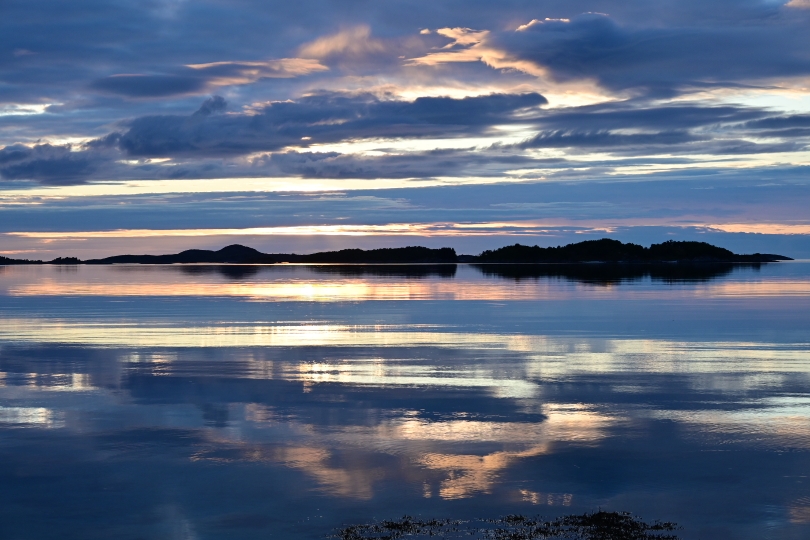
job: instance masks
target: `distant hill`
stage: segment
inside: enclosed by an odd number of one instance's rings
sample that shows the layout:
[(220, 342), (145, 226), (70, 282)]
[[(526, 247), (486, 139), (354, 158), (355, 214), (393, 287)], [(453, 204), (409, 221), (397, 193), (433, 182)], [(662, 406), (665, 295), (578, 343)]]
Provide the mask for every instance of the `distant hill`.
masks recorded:
[(121, 255), (98, 259), (85, 260), (86, 264), (197, 264), (203, 263), (214, 264), (220, 263), (243, 264), (273, 263), (284, 262), (284, 255), (270, 255), (262, 253), (250, 247), (234, 244), (216, 251), (193, 249), (174, 254), (160, 255)]
[(517, 244), (481, 253), (473, 262), (484, 263), (558, 263), (613, 262), (643, 263), (656, 262), (772, 262), (792, 259), (780, 255), (768, 254), (737, 255), (730, 251), (704, 242), (670, 240), (660, 244), (653, 244), (648, 248), (632, 243), (625, 244), (617, 240), (601, 239), (554, 247), (542, 248), (538, 246), (528, 246)]
[(457, 255), (453, 248), (434, 249), (416, 246), (367, 250), (347, 249), (302, 255), (294, 254), (268, 254), (236, 243), (216, 251), (193, 249), (174, 254), (160, 255), (122, 255), (82, 261), (74, 257), (58, 258), (47, 262), (11, 259), (0, 256), (0, 265), (31, 264), (263, 264), (294, 263), (323, 264), (441, 264), (469, 263), (492, 264), (582, 263), (591, 262), (614, 263), (653, 263), (676, 262), (709, 263), (759, 263), (792, 260), (788, 257), (772, 254), (737, 255), (728, 250), (704, 242), (670, 241), (652, 245), (648, 248), (635, 244), (608, 239), (601, 239), (547, 248), (517, 244), (483, 252), (479, 255)]

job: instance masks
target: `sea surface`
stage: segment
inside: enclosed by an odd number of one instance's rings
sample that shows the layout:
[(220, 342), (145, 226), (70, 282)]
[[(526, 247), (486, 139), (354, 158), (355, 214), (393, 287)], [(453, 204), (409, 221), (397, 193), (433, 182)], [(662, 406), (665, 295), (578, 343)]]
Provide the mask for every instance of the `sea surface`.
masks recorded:
[(0, 267), (0, 539), (322, 539), (342, 525), (407, 515), (458, 519), (516, 514), (556, 516), (598, 510), (630, 511), (646, 520), (677, 521), (683, 539), (810, 539), (810, 262), (786, 262), (758, 266), (705, 268), (526, 267), (424, 266), (38, 266)]

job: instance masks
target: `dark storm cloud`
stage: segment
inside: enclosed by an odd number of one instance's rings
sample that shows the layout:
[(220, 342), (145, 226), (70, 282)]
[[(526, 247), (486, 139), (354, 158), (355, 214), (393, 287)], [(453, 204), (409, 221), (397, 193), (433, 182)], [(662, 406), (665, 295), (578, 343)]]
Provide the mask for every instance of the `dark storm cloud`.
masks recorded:
[(0, 177), (9, 180), (29, 180), (33, 179), (45, 184), (68, 184), (81, 183), (93, 173), (96, 169), (97, 156), (86, 152), (72, 152), (70, 146), (56, 146), (48, 144), (43, 144), (30, 147), (20, 145), (6, 146), (0, 150)]
[(578, 80), (594, 78), (607, 87), (615, 90), (638, 89), (654, 95), (672, 95), (689, 88), (703, 88), (707, 83), (720, 86), (777, 77), (805, 76), (810, 72), (810, 58), (803, 52), (810, 48), (810, 34), (802, 20), (782, 19), (778, 21), (765, 18), (760, 23), (713, 27), (702, 26), (699, 20), (688, 26), (652, 27), (619, 23), (605, 14), (584, 14), (567, 21), (557, 20), (534, 21), (520, 31), (495, 33), (488, 39), (487, 46), (504, 50), (518, 59), (527, 60), (549, 69), (552, 76), (560, 80)]
[[(808, 146), (810, 133), (799, 133), (796, 128), (790, 133), (777, 127), (802, 126), (805, 117), (774, 117), (770, 111), (749, 107), (715, 106), (651, 106), (642, 100), (640, 106), (633, 106), (633, 101), (628, 102), (549, 111), (533, 121), (538, 134), (514, 146), (521, 149), (542, 148), (571, 148), (579, 152), (604, 151), (619, 155), (641, 155), (657, 151), (682, 154), (749, 154), (798, 151)], [(775, 137), (783, 140), (777, 142), (760, 142), (743, 139), (752, 137)]]
[[(0, 174), (5, 180), (68, 183), (97, 179), (227, 177), (231, 175), (283, 174), (335, 178), (488, 176), (541, 163), (528, 156), (543, 148), (565, 149), (572, 155), (598, 151), (644, 162), (645, 153), (720, 154), (787, 152), (805, 149), (810, 135), (810, 117), (744, 107), (664, 104), (650, 99), (704, 88), (744, 88), (774, 78), (810, 75), (810, 12), (760, 0), (609, 1), (605, 0), (506, 0), (496, 3), (479, 0), (392, 0), (388, 2), (306, 0), (290, 3), (151, 0), (147, 2), (86, 0), (76, 2), (7, 0), (0, 11), (0, 103), (50, 103), (44, 115), (0, 116)], [(464, 99), (439, 98), (397, 99), (397, 85), (500, 88), (501, 80), (532, 82), (527, 74), (495, 70), (475, 62), (415, 69), (404, 64), (422, 54), (463, 50), (468, 44), (444, 50), (447, 39), (435, 33), (437, 28), (471, 28), (490, 31), (480, 46), (501, 50), (512, 59), (544, 66), (552, 78), (568, 81), (589, 80), (636, 98), (621, 103), (547, 110), (540, 94), (500, 94)], [(519, 145), (377, 156), (318, 154), (304, 151), (309, 145), (375, 139), (487, 136), (508, 123), (525, 125), (535, 133)], [(373, 86), (381, 81), (395, 89), (385, 100), (376, 95), (312, 89)], [(89, 143), (72, 147), (34, 143), (49, 139), (98, 137)], [(227, 96), (210, 100), (192, 114), (206, 93)], [(171, 158), (170, 167), (148, 162), (152, 158)]]
[[(608, 173), (618, 166), (690, 162), (690, 155), (732, 155), (798, 151), (808, 147), (810, 137), (783, 137), (765, 142), (748, 140), (751, 133), (780, 132), (775, 126), (803, 126), (804, 117), (775, 117), (772, 112), (755, 108), (680, 106), (662, 107), (634, 106), (632, 102), (554, 110), (542, 109), (546, 99), (537, 94), (492, 95), (465, 99), (422, 98), (412, 101), (383, 100), (369, 94), (319, 93), (295, 101), (275, 102), (247, 112), (227, 113), (229, 106), (220, 95), (208, 99), (191, 115), (144, 116), (127, 122), (127, 129), (94, 139), (78, 147), (43, 145), (34, 146), (12, 145), (0, 150), (0, 175), (7, 180), (30, 180), (45, 184), (83, 182), (90, 179), (213, 178), (269, 176), (291, 176), (321, 178), (368, 178), (498, 177), (509, 171), (542, 168), (546, 177), (582, 177), (584, 167), (591, 176)], [(380, 140), (380, 154), (374, 156), (302, 150), (313, 143), (335, 143), (377, 138), (382, 139), (465, 136), (490, 133), (493, 127), (511, 123), (532, 124), (537, 134), (518, 144), (462, 149), (400, 152), (384, 148), (386, 143)], [(570, 159), (545, 159), (526, 153), (527, 149), (566, 148)], [(598, 151), (623, 159), (577, 163), (574, 156)], [(168, 164), (149, 161), (155, 157), (172, 159)], [(655, 153), (680, 157), (665, 159)]]
[(114, 75), (92, 82), (91, 87), (97, 90), (130, 97), (161, 97), (200, 92), (205, 88), (207, 82), (203, 78), (197, 77), (170, 75)]
[[(540, 108), (546, 100), (537, 94), (495, 95), (462, 99), (440, 98), (420, 98), (412, 102), (385, 100), (369, 95), (322, 93), (291, 102), (273, 103), (249, 114), (204, 115), (213, 102), (208, 102), (193, 116), (149, 116), (132, 120), (127, 130), (99, 140), (114, 144), (131, 157), (237, 156), (257, 152), (272, 152), (291, 146), (307, 146), (314, 143), (330, 143), (368, 138), (412, 138), (468, 136), (488, 133), (493, 126), (513, 123), (534, 124), (538, 134), (514, 148), (577, 148), (583, 150), (603, 149), (639, 155), (653, 147), (680, 145), (677, 150), (691, 153), (717, 151), (728, 153), (758, 153), (796, 150), (805, 147), (801, 140), (766, 145), (740, 139), (755, 126), (752, 122), (773, 115), (761, 109), (740, 107), (682, 106), (656, 107), (624, 103), (546, 111)], [(350, 170), (361, 173), (359, 177), (369, 177), (374, 159), (334, 158), (315, 165), (315, 157), (303, 160), (319, 176), (339, 163), (356, 163), (333, 177), (351, 176)], [(417, 171), (421, 167), (407, 165), (407, 157), (387, 159), (384, 169), (397, 177), (418, 175), (397, 173), (393, 163), (400, 160), (401, 170)], [(468, 166), (458, 160), (454, 165), (457, 171), (468, 170), (481, 165), (472, 152), (467, 152)], [(292, 166), (287, 158), (275, 157), (277, 165)], [(503, 162), (489, 154), (490, 164), (497, 165)], [(770, 117), (769, 122), (778, 122), (780, 118)], [(224, 101), (218, 101), (217, 107), (224, 107)], [(387, 176), (380, 170), (377, 177)]]
[[(391, 40), (404, 51), (384, 54), (389, 65), (374, 64), (377, 71), (390, 72), (400, 68), (396, 55), (413, 56), (412, 42), (421, 28), (466, 27), (502, 32), (493, 41), (518, 55), (548, 64), (559, 77), (596, 76), (612, 87), (647, 85), (674, 85), (762, 75), (806, 73), (807, 11), (756, 0), (680, 1), (628, 1), (619, 3), (601, 0), (506, 0), (495, 3), (482, 0), (399, 0), (387, 2), (307, 0), (282, 3), (241, 0), (237, 2), (155, 0), (151, 2), (83, 0), (68, 3), (61, 0), (5, 0), (0, 16), (0, 102), (65, 102), (92, 87), (130, 97), (183, 95), (201, 88), (203, 80), (244, 71), (269, 58), (285, 58), (342, 29), (369, 27), (374, 39)], [(515, 34), (516, 26), (548, 17), (574, 17), (572, 24), (556, 28), (552, 23)], [(290, 88), (276, 84), (262, 88), (268, 99), (283, 99)], [(196, 76), (183, 71), (188, 65), (208, 65), (209, 74)], [(588, 12), (610, 13), (610, 19), (602, 19), (576, 16)], [(363, 47), (347, 46), (343, 51), (352, 54)], [(120, 81), (109, 77), (130, 74)], [(135, 82), (133, 73), (147, 79)], [(119, 117), (132, 116), (124, 108)]]
[[(413, 101), (382, 100), (372, 95), (322, 93), (303, 98), (296, 102), (275, 102), (249, 113), (224, 114), (228, 103), (219, 95), (209, 99), (192, 115), (146, 116), (129, 121), (127, 129), (91, 141), (79, 147), (42, 145), (33, 146), (11, 145), (0, 150), (0, 175), (7, 180), (32, 180), (44, 183), (80, 182), (90, 178), (201, 178), (264, 174), (296, 169), (293, 157), (258, 158), (248, 165), (236, 165), (212, 158), (233, 158), (257, 152), (272, 152), (292, 145), (303, 146), (316, 142), (337, 142), (379, 137), (385, 138), (442, 136), (451, 137), (487, 132), (492, 126), (518, 121), (514, 113), (539, 108), (547, 102), (540, 94), (493, 95), (471, 98), (420, 98)], [(462, 152), (450, 157), (438, 151), (420, 167), (407, 164), (408, 158), (392, 158), (388, 161), (357, 158), (332, 158), (316, 165), (314, 155), (297, 160), (297, 170), (324, 170), (316, 176), (344, 177), (354, 170), (362, 177), (379, 177), (389, 172), (395, 177), (447, 174), (451, 168), (458, 172), (466, 170)], [(124, 165), (120, 159), (125, 158), (170, 157), (178, 161), (170, 168), (145, 162)], [(491, 161), (496, 164), (525, 159), (506, 156)], [(481, 164), (480, 158), (467, 161), (469, 165)]]
[(224, 112), (227, 108), (227, 103), (225, 99), (220, 96), (212, 96), (211, 98), (207, 99), (193, 115), (194, 116), (207, 116)]
[(406, 101), (382, 100), (370, 94), (353, 95), (338, 93), (322, 93), (304, 97), (294, 102), (274, 102), (250, 114), (149, 116), (135, 119), (128, 124), (128, 129), (118, 136), (118, 144), (127, 155), (137, 157), (154, 157), (196, 155), (236, 156), (253, 152), (278, 150), (286, 146), (374, 138), (469, 136), (485, 132), (494, 125), (515, 122), (515, 113), (524, 109), (536, 108), (546, 104), (545, 98), (538, 94), (504, 95), (500, 94), (462, 99), (440, 98), (419, 98), (411, 102)]

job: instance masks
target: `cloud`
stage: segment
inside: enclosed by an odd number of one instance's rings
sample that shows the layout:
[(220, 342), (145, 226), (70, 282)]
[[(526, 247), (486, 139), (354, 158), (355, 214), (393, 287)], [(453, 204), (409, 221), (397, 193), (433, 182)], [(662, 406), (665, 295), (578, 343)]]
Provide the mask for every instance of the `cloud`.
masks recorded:
[(502, 176), (505, 169), (512, 169), (562, 163), (562, 159), (539, 160), (513, 153), (494, 150), (486, 151), (468, 149), (466, 150), (438, 150), (378, 156), (369, 156), (324, 152), (320, 153), (291, 151), (271, 154), (265, 158), (259, 158), (254, 162), (258, 165), (268, 165), (283, 175), (311, 178), (356, 178), (360, 179), (389, 178), (432, 178), (445, 176), (456, 177), (468, 175), (480, 177), (493, 176)]
[(762, 138), (771, 138), (792, 139), (798, 142), (807, 141), (810, 137), (810, 115), (789, 115), (791, 116), (772, 117), (746, 123), (745, 127), (750, 129), (750, 136)]
[(755, 129), (781, 130), (800, 128), (810, 128), (810, 115), (803, 115), (773, 116), (748, 122), (744, 125), (748, 128)]
[[(738, 156), (802, 151), (810, 145), (810, 121), (806, 115), (774, 116), (773, 111), (747, 107), (686, 105), (652, 106), (644, 100), (559, 109), (544, 109), (545, 98), (538, 94), (496, 94), (466, 98), (421, 98), (411, 101), (385, 99), (369, 94), (321, 93), (291, 101), (273, 102), (231, 112), (222, 96), (209, 97), (192, 115), (147, 115), (126, 122), (121, 130), (79, 145), (10, 145), (0, 151), (0, 173), (6, 180), (28, 180), (44, 183), (79, 183), (92, 179), (165, 179), (276, 176), (342, 179), (432, 179), (445, 177), (593, 179), (629, 167), (698, 166), (705, 156)], [(518, 143), (494, 143), (487, 147), (419, 151), (396, 149), (396, 139), (444, 138), (485, 136), (497, 141), (498, 129), (510, 124), (532, 129), (535, 134)], [(380, 139), (374, 155), (354, 152), (349, 144), (343, 152), (305, 151), (316, 144), (348, 143)], [(594, 152), (605, 154), (598, 159), (581, 157)], [(552, 155), (535, 152), (554, 149)]]
[(810, 74), (810, 60), (801, 52), (810, 48), (810, 36), (800, 22), (779, 24), (779, 31), (763, 17), (759, 24), (713, 27), (701, 25), (679, 26), (625, 26), (605, 14), (589, 13), (569, 19), (534, 19), (510, 31), (476, 31), (460, 28), (438, 30), (452, 41), (442, 49), (411, 60), (411, 65), (435, 65), (462, 62), (480, 61), (496, 69), (511, 69), (560, 82), (594, 80), (610, 90), (641, 92), (648, 95), (669, 96), (708, 85), (726, 86), (781, 77), (805, 76)]
[[(17, 56), (9, 53), (0, 60), (0, 102), (68, 102), (96, 82), (110, 96), (187, 97), (188, 89), (169, 94), (167, 87), (199, 84), (181, 67), (230, 64), (241, 73), (223, 75), (223, 83), (233, 77), (243, 80), (263, 81), (275, 76), (277, 63), (303, 50), (315, 56), (307, 56), (325, 65), (352, 54), (360, 58), (385, 58), (388, 63), (375, 63), (375, 69), (393, 73), (402, 66), (397, 57), (418, 58), (425, 54), (406, 46), (416, 37), (423, 46), (440, 45), (433, 39), (449, 39), (435, 33), (419, 35), (419, 29), (475, 29), (489, 32), (483, 44), (491, 51), (493, 65), (502, 56), (517, 69), (546, 69), (537, 59), (520, 56), (527, 47), (532, 54), (537, 52), (530, 39), (524, 43), (505, 43), (516, 34), (540, 34), (539, 26), (549, 27), (544, 18), (570, 18), (574, 27), (577, 13), (609, 10), (612, 19), (624, 32), (641, 36), (645, 32), (682, 34), (685, 60), (700, 66), (704, 55), (728, 60), (718, 74), (734, 66), (754, 71), (759, 67), (782, 63), (784, 59), (802, 57), (807, 10), (793, 9), (806, 3), (795, 0), (785, 9), (779, 3), (748, 0), (657, 2), (634, 0), (607, 5), (601, 0), (551, 0), (540, 5), (524, 0), (504, 0), (499, 3), (453, 0), (445, 2), (398, 0), (373, 5), (361, 0), (347, 0), (339, 5), (323, 0), (303, 0), (268, 9), (265, 3), (250, 1), (233, 3), (213, 2), (195, 3), (168, 1), (141, 3), (90, 0), (69, 6), (58, 0), (40, 0), (35, 6), (21, 2), (6, 3), (0, 23), (0, 50), (34, 52)], [(300, 86), (275, 84), (261, 87), (266, 99), (283, 99), (296, 96)], [(105, 81), (113, 73), (157, 78), (140, 91), (121, 81)], [(689, 46), (692, 35), (702, 33), (716, 40), (702, 49)], [(721, 47), (726, 35), (737, 35), (740, 48)], [(119, 103), (119, 118), (143, 114)], [(448, 74), (447, 70), (418, 74), (433, 81)], [(534, 20), (544, 21), (524, 33), (513, 30)], [(337, 89), (339, 73), (328, 74)], [(745, 35), (761, 36), (746, 44)], [(256, 80), (250, 70), (264, 73)], [(214, 92), (209, 86), (194, 92)], [(456, 74), (464, 82), (468, 73)], [(630, 55), (645, 51), (642, 45)], [(430, 52), (453, 52), (446, 48)], [(563, 47), (565, 40), (551, 44)]]
[(643, 102), (635, 105), (633, 101), (563, 109), (551, 109), (532, 119), (538, 133), (512, 147), (522, 149), (563, 148), (579, 154), (596, 151), (619, 155), (652, 156), (661, 152), (683, 156), (694, 154), (734, 155), (800, 151), (810, 143), (809, 134), (800, 135), (795, 129), (789, 133), (776, 127), (802, 127), (807, 120), (804, 116), (788, 116), (772, 117), (769, 111), (750, 107), (683, 105), (651, 106)]
[[(709, 9), (707, 21), (669, 14), (666, 25), (592, 13), (570, 18), (527, 18), (508, 29), (489, 24), (444, 26), (428, 33), (411, 30), (415, 50), (434, 44), (435, 48), (404, 62), (395, 56), (407, 48), (403, 37), (390, 27), (372, 36), (371, 24), (361, 23), (286, 49), (298, 58), (213, 62), (172, 60), (175, 69), (159, 62), (137, 73), (98, 78), (90, 86), (108, 95), (103, 107), (122, 107), (116, 96), (161, 99), (160, 111), (190, 110), (183, 98), (224, 86), (247, 85), (266, 79), (274, 84), (316, 73), (325, 78), (309, 79), (313, 89), (326, 81), (338, 88), (347, 81), (334, 66), (352, 62), (372, 72), (367, 80), (383, 79), (400, 70), (428, 88), (443, 76), (470, 79), (469, 72), (433, 69), (444, 65), (482, 63), (498, 69), (524, 72), (540, 79), (571, 80), (592, 79), (616, 91), (642, 94), (641, 98), (584, 107), (545, 109), (546, 99), (537, 92), (493, 94), (471, 98), (430, 97), (407, 101), (383, 94), (313, 91), (302, 85), (292, 97), (227, 108), (224, 98), (214, 96), (192, 114), (131, 114), (119, 130), (80, 146), (46, 145), (10, 162), (23, 148), (12, 144), (4, 150), (9, 164), (0, 172), (5, 179), (47, 182), (77, 182), (106, 175), (110, 178), (205, 178), (236, 173), (257, 174), (277, 171), (283, 174), (331, 178), (410, 178), (452, 175), (495, 175), (530, 167), (541, 149), (555, 149), (547, 154), (575, 158), (591, 151), (662, 164), (655, 154), (678, 153), (685, 164), (696, 154), (736, 155), (799, 151), (806, 148), (810, 131), (807, 115), (784, 115), (752, 107), (687, 104), (651, 99), (697, 88), (744, 87), (752, 78), (806, 73), (807, 58), (798, 52), (806, 38), (792, 21), (776, 18), (781, 11), (758, 10), (753, 1), (738, 10)], [(382, 148), (376, 156), (305, 152), (316, 145), (361, 141), (494, 136), (502, 126), (534, 132), (520, 143), (461, 151), (403, 152)], [(88, 114), (72, 114), (73, 121), (87, 131), (112, 122), (92, 122), (101, 116), (98, 100), (84, 107)], [(49, 107), (45, 119), (27, 121), (44, 125), (77, 110), (64, 105)], [(247, 104), (251, 89), (230, 90), (229, 99)], [(38, 52), (13, 61), (32, 62), (46, 57)], [(492, 82), (497, 76), (480, 66), (475, 76), (488, 73)], [(597, 175), (612, 167), (599, 162)], [(216, 58), (252, 57), (233, 53)], [(213, 56), (207, 49), (195, 57)], [(150, 158), (169, 160), (159, 165)], [(747, 24), (726, 24), (745, 19)], [(55, 164), (64, 161), (61, 173)]]
[(300, 58), (323, 64), (331, 68), (330, 77), (320, 77), (321, 80), (327, 81), (326, 88), (337, 84), (336, 89), (344, 90), (345, 78), (364, 75), (376, 79), (377, 86), (382, 79), (392, 84), (403, 76), (404, 58), (422, 54), (441, 38), (435, 35), (416, 33), (410, 30), (406, 33), (374, 37), (370, 26), (366, 24), (347, 26), (335, 33), (328, 34), (303, 44), (296, 49), (296, 55)]
[(699, 104), (669, 105), (655, 105), (644, 102), (627, 101), (564, 109), (549, 112), (537, 120), (538, 127), (549, 129), (578, 129), (601, 130), (638, 129), (653, 131), (678, 130), (711, 126), (732, 125), (763, 118), (768, 115), (766, 111), (752, 107), (703, 105)]
[(386, 52), (386, 47), (383, 41), (371, 37), (371, 28), (367, 25), (359, 25), (328, 36), (322, 37), (301, 46), (299, 50), (299, 55), (304, 58), (327, 59), (337, 57), (360, 57)]
[(486, 132), (496, 125), (522, 121), (516, 114), (523, 110), (533, 110), (547, 103), (543, 96), (533, 93), (511, 95), (499, 94), (461, 99), (443, 98), (419, 98), (413, 101), (384, 100), (369, 94), (320, 93), (306, 96), (296, 101), (273, 102), (255, 109), (249, 113), (208, 116), (148, 116), (135, 119), (128, 123), (128, 129), (117, 136), (118, 145), (127, 155), (135, 157), (161, 157), (199, 155), (237, 156), (255, 152), (279, 150), (288, 146), (363, 139), (411, 137), (415, 138), (469, 136)]
[(206, 100), (192, 116), (208, 116), (215, 114), (223, 113), (227, 107), (227, 102), (220, 96), (213, 96)]
[(608, 131), (582, 131), (571, 130), (567, 131), (544, 131), (519, 144), (518, 148), (562, 148), (571, 147), (591, 149), (596, 148), (605, 149), (620, 146), (632, 146), (636, 148), (642, 146), (648, 149), (652, 146), (671, 145), (689, 143), (701, 139), (685, 131), (668, 131), (646, 134), (618, 134)]
[(547, 75), (545, 68), (533, 62), (521, 60), (504, 50), (488, 45), (490, 31), (486, 30), (478, 31), (467, 28), (443, 28), (436, 30), (437, 34), (450, 39), (452, 41), (435, 51), (409, 60), (405, 65), (412, 66), (438, 66), (444, 64), (472, 62), (481, 62), (495, 69), (515, 70), (540, 77)]
[[(356, 220), (412, 222), (467, 221), (496, 222), (550, 216), (561, 218), (690, 220), (699, 208), (703, 223), (741, 223), (807, 219), (807, 166), (783, 177), (784, 164), (807, 163), (810, 123), (806, 97), (810, 71), (810, 11), (807, 0), (627, 0), (622, 2), (598, 0), (387, 0), (302, 0), (287, 3), (160, 0), (137, 2), (5, 1), (0, 24), (0, 148), (0, 219), (7, 230), (90, 228), (172, 228), (184, 221), (189, 228), (335, 223)], [(302, 202), (288, 193), (269, 202), (256, 195), (226, 193), (250, 187), (257, 190), (307, 188), (345, 190), (386, 187), (385, 197), (408, 192), (408, 209), (378, 208), (364, 203)], [(467, 184), (457, 189), (411, 188), (441, 184)], [(121, 196), (89, 201), (100, 190)], [(744, 176), (750, 184), (743, 190), (734, 188)], [(198, 192), (215, 188), (219, 193), (206, 197)]]
[[(681, 227), (686, 223), (804, 223), (809, 192), (807, 167), (791, 170), (768, 168), (727, 170), (721, 167), (709, 172), (686, 171), (640, 177), (615, 176), (596, 182), (550, 182), (443, 186), (386, 190), (350, 191), (338, 193), (237, 193), (242, 186), (231, 180), (217, 193), (198, 192), (132, 195), (123, 189), (119, 195), (73, 197), (67, 189), (57, 189), (55, 196), (40, 198), (32, 205), (3, 206), (0, 212), (0, 232), (84, 230), (234, 228), (333, 224), (337, 225), (446, 222), (463, 223), (513, 223), (516, 228), (527, 222), (539, 223), (542, 228), (611, 225), (638, 226), (665, 225)], [(657, 242), (672, 230), (656, 230), (645, 236), (645, 242)], [(740, 248), (742, 252), (770, 251), (762, 247)], [(796, 257), (798, 252), (772, 249)], [(109, 248), (120, 253), (121, 246), (112, 244)], [(763, 239), (761, 247), (774, 239)]]
[(518, 57), (548, 68), (556, 79), (596, 78), (605, 86), (616, 90), (640, 89), (659, 94), (670, 94), (707, 84), (723, 84), (758, 81), (774, 77), (797, 76), (810, 73), (810, 62), (799, 51), (810, 44), (810, 39), (795, 25), (786, 25), (778, 35), (766, 25), (742, 25), (738, 27), (710, 28), (701, 26), (658, 28), (631, 27), (619, 24), (608, 16), (593, 14), (576, 17), (570, 21), (545, 21), (522, 32), (498, 35), (498, 44)]
[(186, 67), (196, 70), (201, 76), (206, 77), (208, 86), (223, 86), (241, 84), (248, 84), (266, 78), (294, 78), (328, 70), (329, 68), (310, 58), (284, 58), (272, 60), (252, 62), (244, 61), (227, 61), (199, 64), (190, 64)]
[[(523, 112), (539, 110), (547, 101), (539, 94), (497, 94), (459, 99), (445, 98), (421, 98), (411, 101), (387, 100), (368, 94), (318, 93), (293, 101), (271, 102), (244, 112), (226, 112), (227, 104), (221, 96), (210, 97), (192, 115), (146, 115), (126, 122), (124, 129), (78, 145), (11, 145), (0, 149), (0, 175), (7, 180), (29, 180), (45, 183), (79, 183), (91, 178), (202, 178), (265, 174), (295, 168), (291, 158), (256, 158), (248, 162), (235, 161), (257, 153), (275, 152), (290, 147), (378, 138), (382, 139), (468, 136), (489, 133), (494, 126), (524, 122)], [(317, 166), (328, 176), (342, 177), (354, 169), (362, 179), (389, 173), (396, 178), (425, 175), (432, 176), (436, 169), (407, 166), (405, 158), (391, 160), (383, 167), (364, 166), (362, 158), (350, 159), (335, 158)], [(299, 171), (313, 166), (314, 155), (297, 164)], [(461, 157), (455, 156), (453, 165), (458, 171), (463, 168)], [(153, 162), (148, 158), (171, 158), (171, 163)]]
[(92, 89), (111, 94), (137, 98), (151, 98), (177, 96), (203, 93), (218, 87), (250, 84), (262, 79), (285, 78), (293, 78), (329, 70), (316, 60), (303, 58), (286, 58), (284, 59), (250, 62), (227, 61), (202, 64), (190, 64), (179, 70), (179, 74), (146, 75), (142, 74), (119, 74), (106, 77), (93, 81), (90, 86)]
[(82, 182), (95, 171), (96, 165), (92, 155), (82, 152), (72, 152), (70, 146), (56, 146), (48, 144), (41, 144), (31, 147), (20, 145), (6, 146), (0, 150), (0, 176), (8, 180), (26, 180), (35, 179), (44, 184), (73, 184)]
[(130, 97), (147, 98), (161, 97), (197, 93), (201, 92), (207, 87), (207, 82), (204, 78), (192, 76), (163, 75), (119, 74), (97, 80), (90, 85), (93, 89), (108, 93)]

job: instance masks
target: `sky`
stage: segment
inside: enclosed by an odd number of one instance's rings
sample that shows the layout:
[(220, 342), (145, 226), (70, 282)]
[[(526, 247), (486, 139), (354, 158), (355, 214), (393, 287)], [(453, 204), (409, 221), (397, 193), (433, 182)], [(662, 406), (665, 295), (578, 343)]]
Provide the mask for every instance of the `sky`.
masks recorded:
[(564, 0), (386, 0), (300, 0), (293, 2), (246, 0), (4, 0), (0, 6), (0, 255), (23, 258), (94, 257), (124, 253), (161, 253), (242, 243), (267, 252), (309, 252), (327, 249), (416, 245), (454, 247), (463, 254), (515, 243), (553, 245), (606, 237), (648, 245), (670, 239), (707, 241), (740, 252), (766, 252), (810, 259), (810, 0)]

